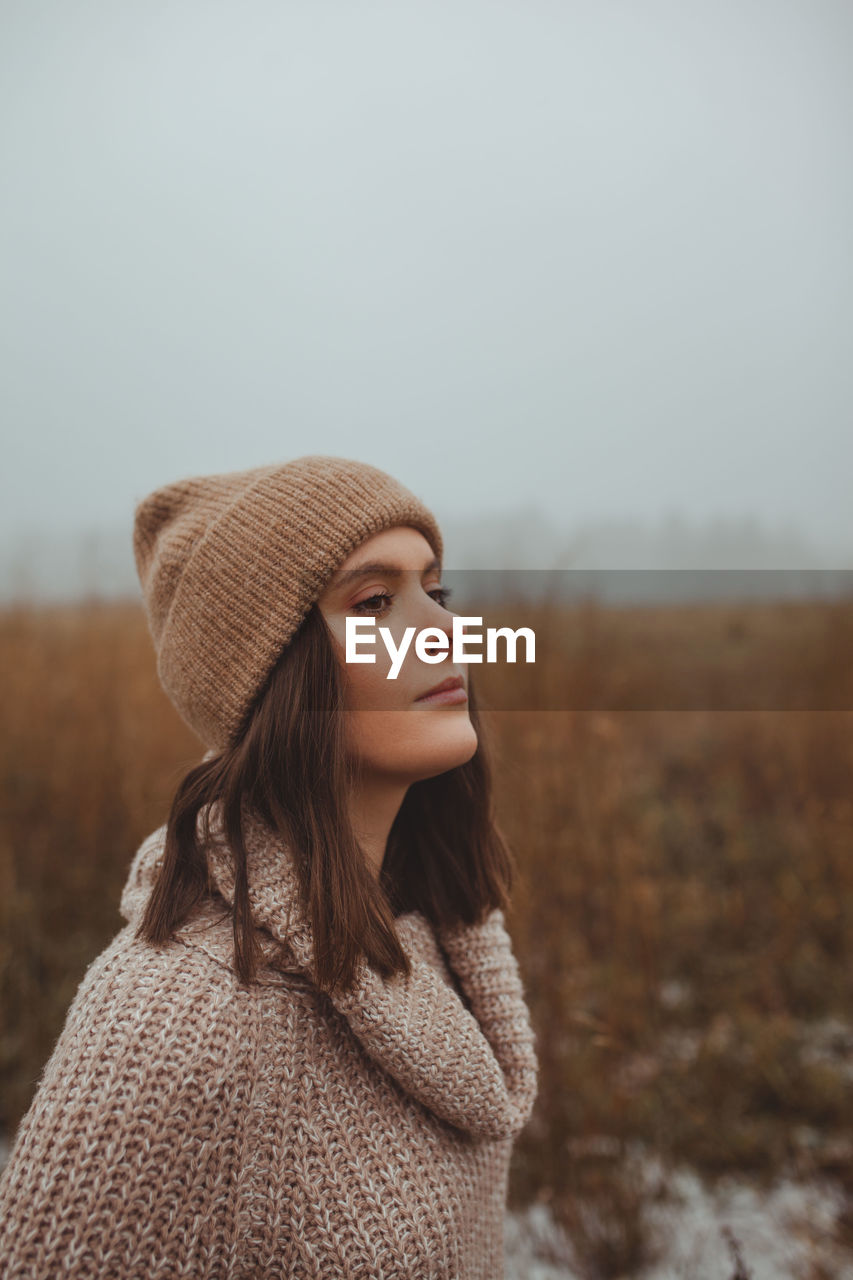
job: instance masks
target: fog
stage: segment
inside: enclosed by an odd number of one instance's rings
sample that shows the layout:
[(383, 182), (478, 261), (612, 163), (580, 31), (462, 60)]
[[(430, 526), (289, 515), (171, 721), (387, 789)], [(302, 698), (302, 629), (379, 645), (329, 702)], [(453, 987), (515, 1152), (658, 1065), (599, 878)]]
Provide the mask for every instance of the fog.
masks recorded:
[(0, 532), (5, 590), (26, 578), (82, 583), (100, 555), (105, 590), (111, 556), (127, 577), (133, 505), (152, 488), (174, 478), (323, 452), (364, 459), (399, 476), (455, 531), (460, 559), (475, 544), (496, 563), (524, 545), (528, 563), (552, 564), (569, 545), (617, 567), (641, 546), (648, 561), (837, 565), (851, 564), (853, 179), (850, 163), (853, 11), (846, 3), (724, 0), (713, 5), (594, 3), (208, 3), (62, 5), (33, 0), (5, 4), (0, 59), (0, 155), (3, 175), (2, 416), (5, 431)]

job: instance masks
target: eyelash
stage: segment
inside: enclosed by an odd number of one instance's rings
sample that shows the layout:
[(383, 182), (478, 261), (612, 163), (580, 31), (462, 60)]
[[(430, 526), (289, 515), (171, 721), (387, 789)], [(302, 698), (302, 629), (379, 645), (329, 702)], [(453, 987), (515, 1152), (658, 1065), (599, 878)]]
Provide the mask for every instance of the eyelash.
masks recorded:
[[(385, 612), (394, 598), (393, 594), (385, 592), (380, 592), (365, 598), (352, 606), (353, 611), (361, 613), (372, 614)], [(437, 602), (444, 608), (452, 594), (452, 589), (445, 587), (438, 587), (428, 592), (434, 599), (437, 593), (439, 598)], [(385, 600), (389, 603), (383, 609), (372, 609), (367, 607), (372, 601)]]

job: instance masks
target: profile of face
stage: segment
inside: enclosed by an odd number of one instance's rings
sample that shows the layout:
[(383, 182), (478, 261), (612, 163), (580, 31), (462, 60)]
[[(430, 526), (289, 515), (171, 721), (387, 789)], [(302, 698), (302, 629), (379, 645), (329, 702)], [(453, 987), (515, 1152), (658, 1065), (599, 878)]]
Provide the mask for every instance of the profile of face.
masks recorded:
[[(330, 631), (343, 673), (348, 748), (360, 771), (405, 784), (437, 775), (466, 762), (475, 754), (479, 741), (469, 716), (467, 696), (468, 677), (466, 664), (454, 665), (450, 648), (445, 652), (427, 645), (427, 651), (442, 658), (430, 664), (417, 655), (413, 636), (396, 678), (387, 678), (393, 661), (379, 634), (380, 626), (388, 629), (398, 650), (407, 628), (415, 627), (415, 636), (425, 628), (438, 629), (451, 639), (453, 612), (446, 607), (446, 591), (441, 585), (440, 567), (425, 536), (410, 526), (386, 529), (362, 542), (341, 565), (317, 602)], [(346, 618), (376, 618), (373, 642), (360, 644), (359, 653), (375, 655), (375, 662), (346, 663)], [(435, 686), (455, 677), (461, 678), (465, 699), (457, 693), (452, 701), (423, 699)]]

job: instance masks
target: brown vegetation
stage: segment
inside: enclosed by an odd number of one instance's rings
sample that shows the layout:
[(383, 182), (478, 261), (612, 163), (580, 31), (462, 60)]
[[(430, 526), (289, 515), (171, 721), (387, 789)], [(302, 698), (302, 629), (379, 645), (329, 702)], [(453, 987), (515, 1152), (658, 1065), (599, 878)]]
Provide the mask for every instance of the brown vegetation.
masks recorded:
[[(769, 1180), (784, 1167), (806, 1177), (823, 1171), (845, 1182), (853, 1204), (853, 1096), (849, 1087), (853, 1018), (853, 711), (630, 710), (634, 653), (661, 669), (672, 663), (670, 629), (651, 625), (645, 611), (642, 647), (622, 642), (619, 665), (607, 645), (581, 645), (564, 670), (525, 672), (529, 710), (485, 712), (495, 739), (499, 819), (518, 856), (522, 878), (510, 920), (538, 1033), (542, 1075), (537, 1109), (515, 1152), (512, 1188), (514, 1202), (547, 1199), (571, 1236), (591, 1276), (631, 1275), (656, 1250), (642, 1214), (650, 1194), (633, 1157), (638, 1150), (715, 1175), (734, 1171)], [(203, 750), (174, 712), (157, 684), (152, 646), (138, 605), (91, 603), (81, 607), (9, 608), (0, 617), (0, 658), (4, 675), (0, 840), (0, 1126), (10, 1132), (26, 1107), (84, 969), (121, 924), (117, 904), (130, 859), (141, 838), (163, 821), (177, 780)], [(808, 669), (823, 692), (851, 687), (849, 608), (800, 605), (822, 621), (779, 633), (755, 661), (787, 672)], [(738, 626), (773, 638), (771, 605), (738, 610)], [(550, 711), (583, 682), (603, 710)], [(506, 671), (484, 675), (479, 688), (499, 706)], [(604, 618), (583, 605), (585, 634), (603, 634)], [(693, 616), (703, 628), (714, 612), (709, 606)], [(620, 634), (609, 610), (608, 634)]]

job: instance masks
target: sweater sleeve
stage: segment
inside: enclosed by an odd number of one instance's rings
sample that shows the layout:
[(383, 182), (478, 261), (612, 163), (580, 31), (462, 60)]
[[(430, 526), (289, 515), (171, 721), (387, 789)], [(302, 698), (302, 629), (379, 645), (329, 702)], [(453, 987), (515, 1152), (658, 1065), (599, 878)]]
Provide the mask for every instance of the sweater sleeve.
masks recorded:
[(200, 951), (175, 943), (160, 950), (134, 940), (128, 925), (90, 966), (70, 1007), (62, 1033), (43, 1072), (33, 1102), (20, 1125), (0, 1183), (0, 1272), (6, 1280), (64, 1277), (77, 1280), (186, 1275), (199, 1279), (228, 1276), (237, 1244), (234, 1189), (252, 1075), (249, 1059), (257, 1037), (247, 1034), (245, 993), (221, 970), (221, 977)]

